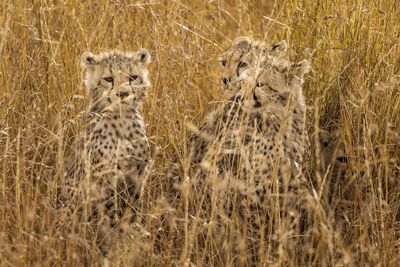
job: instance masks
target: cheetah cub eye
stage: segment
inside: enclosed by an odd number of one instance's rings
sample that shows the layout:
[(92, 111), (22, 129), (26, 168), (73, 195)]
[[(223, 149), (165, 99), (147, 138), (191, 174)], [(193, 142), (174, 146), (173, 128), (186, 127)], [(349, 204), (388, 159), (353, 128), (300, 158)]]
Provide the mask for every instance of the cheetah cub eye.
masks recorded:
[(219, 60), (219, 61), (222, 67), (225, 67), (226, 65), (226, 60), (222, 59)]
[(238, 66), (238, 69), (244, 68), (248, 66), (248, 63), (246, 62), (240, 62)]
[(243, 61), (242, 61), (238, 64), (237, 69), (237, 76), (240, 76), (245, 70), (249, 65), (247, 62)]
[(113, 83), (114, 79), (113, 81), (113, 77), (110, 76), (108, 77), (103, 78), (106, 82), (111, 83)]
[(132, 75), (130, 76), (129, 77), (129, 81), (130, 85), (139, 84), (141, 83), (141, 80), (139, 76), (137, 75)]

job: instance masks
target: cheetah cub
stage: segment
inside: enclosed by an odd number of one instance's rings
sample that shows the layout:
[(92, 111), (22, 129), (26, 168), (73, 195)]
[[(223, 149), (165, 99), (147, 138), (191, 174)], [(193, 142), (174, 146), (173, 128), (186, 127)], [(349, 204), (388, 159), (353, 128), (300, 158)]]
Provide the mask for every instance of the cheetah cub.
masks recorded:
[[(223, 87), (227, 93), (225, 98), (221, 100), (218, 108), (208, 116), (207, 120), (197, 128), (192, 127), (193, 133), (189, 138), (188, 145), (191, 152), (191, 176), (193, 183), (193, 198), (200, 200), (205, 209), (213, 211), (205, 216), (205, 220), (210, 222), (207, 234), (213, 237), (216, 244), (224, 244), (225, 240), (219, 233), (225, 229), (241, 229), (246, 246), (241, 252), (236, 250), (242, 248), (237, 244), (231, 244), (233, 253), (243, 255), (242, 259), (249, 265), (258, 265), (260, 259), (267, 257), (273, 260), (276, 255), (265, 256), (269, 245), (277, 247), (281, 244), (285, 252), (290, 253), (296, 245), (293, 237), (287, 240), (283, 237), (278, 245), (276, 237), (281, 238), (280, 233), (285, 233), (298, 237), (303, 212), (300, 208), (303, 204), (303, 194), (307, 194), (307, 183), (302, 170), (306, 162), (309, 145), (305, 124), (306, 107), (302, 91), (303, 78), (310, 68), (306, 60), (294, 64), (286, 59), (287, 47), (285, 41), (272, 45), (242, 37), (234, 41), (232, 45), (221, 57)], [(244, 224), (247, 231), (242, 231)]]
[[(141, 49), (134, 53), (123, 52), (115, 50), (96, 55), (86, 51), (82, 56), (81, 63), (86, 72), (86, 76), (84, 81), (89, 99), (89, 109), (86, 116), (86, 128), (66, 162), (65, 189), (61, 194), (62, 202), (76, 203), (78, 207), (90, 207), (84, 214), (89, 214), (87, 220), (108, 232), (115, 230), (117, 225), (121, 225), (121, 217), (127, 218), (126, 212), (131, 213), (134, 201), (138, 198), (150, 158), (150, 150), (146, 135), (145, 124), (140, 111), (142, 103), (145, 98), (150, 85), (147, 66), (150, 61), (150, 56), (147, 50)], [(89, 205), (81, 205), (81, 203), (89, 203)]]
[[(308, 62), (304, 60), (296, 64), (287, 61), (287, 46), (285, 41), (270, 45), (264, 42), (253, 40), (247, 37), (239, 37), (233, 41), (232, 45), (220, 57), (222, 81), (226, 94), (218, 109), (209, 115), (207, 119), (190, 138), (189, 143), (192, 149), (192, 163), (197, 164), (207, 157), (208, 150), (218, 147), (224, 138), (223, 149), (230, 153), (240, 150), (237, 145), (243, 136), (238, 135), (239, 132), (248, 131), (246, 139), (254, 139), (248, 135), (253, 135), (253, 131), (264, 133), (262, 137), (270, 143), (268, 147), (275, 146), (275, 137), (277, 130), (283, 126), (279, 135), (294, 135), (289, 139), (284, 141), (285, 150), (290, 147), (296, 147), (295, 152), (288, 157), (296, 157), (295, 162), (299, 167), (307, 164), (309, 142), (306, 132), (306, 106), (301, 87), (303, 81), (303, 77), (309, 70)], [(272, 153), (277, 153), (272, 151), (262, 151), (264, 159)], [(261, 120), (267, 120), (266, 125), (259, 125)], [(245, 141), (247, 148), (253, 145), (247, 145), (249, 140)], [(251, 154), (256, 153), (252, 147)]]

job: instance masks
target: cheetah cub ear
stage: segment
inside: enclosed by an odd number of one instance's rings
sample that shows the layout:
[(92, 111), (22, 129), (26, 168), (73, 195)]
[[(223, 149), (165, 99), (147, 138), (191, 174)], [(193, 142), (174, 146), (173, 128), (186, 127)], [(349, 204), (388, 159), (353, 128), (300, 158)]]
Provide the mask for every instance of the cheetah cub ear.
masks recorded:
[(295, 76), (301, 80), (303, 80), (304, 75), (308, 73), (309, 72), (311, 68), (307, 60), (303, 60), (299, 62), (291, 65), (291, 71), (293, 74)]
[(136, 52), (135, 59), (138, 63), (145, 65), (149, 64), (151, 61), (151, 57), (149, 53), (146, 49), (142, 48), (143, 49), (140, 49)]
[(272, 45), (269, 52), (273, 55), (283, 54), (287, 52), (288, 46), (285, 40), (283, 40), (279, 42)]
[(87, 67), (92, 66), (97, 64), (96, 57), (95, 55), (88, 51), (87, 51), (83, 53), (81, 57), (81, 62), (82, 66)]
[(231, 46), (235, 49), (233, 50), (240, 50), (238, 51), (248, 52), (251, 48), (252, 44), (251, 40), (247, 37), (243, 36), (237, 38), (233, 41)]
[(289, 73), (289, 80), (288, 84), (291, 86), (295, 86), (297, 85), (301, 86), (302, 85), (304, 81), (303, 79), (304, 75), (308, 73), (309, 72), (311, 68), (307, 60), (302, 60), (301, 62), (295, 63), (290, 66)]

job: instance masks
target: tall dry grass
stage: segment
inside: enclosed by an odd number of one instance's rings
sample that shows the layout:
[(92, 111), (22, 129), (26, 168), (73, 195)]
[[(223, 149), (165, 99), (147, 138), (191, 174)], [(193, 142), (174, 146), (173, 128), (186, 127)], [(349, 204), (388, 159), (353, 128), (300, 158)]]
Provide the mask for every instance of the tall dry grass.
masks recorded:
[(277, 258), (276, 265), (285, 263), (311, 265), (366, 265), (397, 266), (400, 261), (400, 159), (400, 108), (399, 71), (400, 3), (394, 0), (370, 1), (195, 1), (49, 1), (4, 1), (0, 6), (0, 50), (1, 56), (0, 89), (0, 261), (2, 265), (99, 265), (105, 263), (94, 241), (69, 234), (55, 224), (57, 189), (63, 178), (64, 162), (75, 136), (83, 129), (82, 116), (86, 104), (78, 60), (83, 51), (99, 52), (107, 49), (134, 50), (144, 46), (152, 53), (153, 62), (150, 67), (152, 87), (143, 108), (154, 164), (142, 201), (143, 210), (139, 214), (146, 226), (125, 243), (110, 265), (183, 265), (192, 262), (202, 265), (206, 260), (216, 265), (236, 263), (220, 256), (212, 245), (206, 250), (192, 240), (198, 229), (187, 210), (187, 198), (175, 198), (170, 177), (171, 158), (176, 158), (178, 168), (183, 167), (186, 155), (187, 123), (199, 124), (216, 105), (214, 101), (222, 97), (217, 57), (236, 36), (245, 35), (269, 42), (285, 39), (293, 50), (292, 60), (307, 59), (312, 63), (313, 72), (307, 76), (303, 89), (308, 105), (309, 132), (311, 139), (316, 140), (323, 134), (331, 141), (313, 146), (309, 179), (315, 190), (309, 204), (314, 211), (309, 257), (300, 257), (295, 260)]

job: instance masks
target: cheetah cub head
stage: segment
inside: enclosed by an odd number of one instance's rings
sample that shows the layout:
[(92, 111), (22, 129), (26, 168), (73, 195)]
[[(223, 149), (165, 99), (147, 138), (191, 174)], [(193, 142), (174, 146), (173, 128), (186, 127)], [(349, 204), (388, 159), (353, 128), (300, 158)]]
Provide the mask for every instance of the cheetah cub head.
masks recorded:
[(290, 96), (291, 95), (294, 102), (295, 103), (294, 108), (298, 107), (305, 108), (304, 98), (302, 92), (303, 76), (310, 71), (310, 67), (308, 61), (304, 60), (298, 63), (293, 63), (274, 57), (268, 56), (263, 67), (257, 70), (258, 74), (256, 81), (256, 85), (253, 92), (253, 99), (257, 101), (260, 105), (276, 114), (283, 114)]
[(89, 52), (82, 53), (81, 61), (82, 65), (86, 71), (85, 83), (91, 111), (98, 113), (111, 112), (127, 110), (138, 109), (146, 96), (150, 83), (148, 77), (148, 73), (147, 64), (150, 63), (150, 55), (146, 49), (141, 49), (134, 53), (124, 52), (116, 50), (95, 55)]
[(221, 80), (222, 84), (225, 89), (230, 90), (236, 87), (232, 87), (231, 84), (237, 82), (241, 76), (252, 68), (256, 68), (261, 65), (262, 65), (267, 55), (278, 57), (286, 57), (287, 45), (284, 40), (278, 43), (271, 45), (269, 45), (264, 42), (252, 40), (247, 37), (239, 37), (234, 40), (229, 48), (223, 53), (219, 59), (221, 66), (222, 77)]

